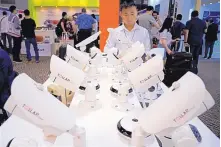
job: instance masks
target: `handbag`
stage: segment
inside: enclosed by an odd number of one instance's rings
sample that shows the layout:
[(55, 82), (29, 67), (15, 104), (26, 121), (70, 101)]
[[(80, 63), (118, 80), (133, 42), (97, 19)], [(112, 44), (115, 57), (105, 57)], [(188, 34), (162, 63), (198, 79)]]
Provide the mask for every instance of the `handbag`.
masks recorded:
[(21, 31), (20, 33), (21, 30), (14, 27), (14, 23), (13, 23), (15, 18), (18, 16), (14, 16), (11, 20), (12, 21), (8, 21), (8, 30), (7, 34), (12, 36), (15, 37), (21, 37)]

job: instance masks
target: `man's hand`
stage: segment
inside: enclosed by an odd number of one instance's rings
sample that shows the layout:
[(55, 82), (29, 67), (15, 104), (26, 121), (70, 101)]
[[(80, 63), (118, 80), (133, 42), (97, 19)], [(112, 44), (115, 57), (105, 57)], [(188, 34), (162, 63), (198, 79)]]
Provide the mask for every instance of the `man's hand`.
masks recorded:
[(190, 45), (186, 42), (184, 42), (184, 46), (186, 47), (190, 47)]
[(173, 53), (173, 51), (169, 50), (167, 50), (167, 53), (170, 55), (174, 54)]

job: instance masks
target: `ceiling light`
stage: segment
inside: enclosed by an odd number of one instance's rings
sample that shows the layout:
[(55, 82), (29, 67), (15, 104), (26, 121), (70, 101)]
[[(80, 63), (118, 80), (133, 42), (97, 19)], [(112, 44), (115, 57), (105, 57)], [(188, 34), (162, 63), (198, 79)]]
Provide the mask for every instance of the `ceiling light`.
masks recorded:
[(211, 2), (210, 4), (212, 4)]

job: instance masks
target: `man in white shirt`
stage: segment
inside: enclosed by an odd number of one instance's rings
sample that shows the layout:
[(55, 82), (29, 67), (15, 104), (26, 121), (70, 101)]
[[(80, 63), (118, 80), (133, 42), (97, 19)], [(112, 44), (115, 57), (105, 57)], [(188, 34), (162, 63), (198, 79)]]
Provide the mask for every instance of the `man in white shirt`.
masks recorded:
[(133, 2), (124, 2), (121, 6), (120, 15), (122, 19), (123, 24), (117, 28), (111, 31), (107, 40), (107, 41), (104, 49), (106, 53), (108, 50), (109, 49), (114, 47), (119, 49), (119, 56), (122, 56), (132, 45), (134, 43), (138, 41), (143, 44), (147, 52), (151, 49), (150, 44), (150, 40), (148, 30), (140, 26), (136, 23), (137, 19), (138, 13), (136, 6)]
[[(12, 40), (11, 36), (7, 34), (8, 30), (7, 29), (8, 20), (7, 13), (6, 11), (3, 11), (3, 16), (0, 20), (0, 26), (1, 38), (3, 41), (3, 49), (7, 51), (8, 53), (12, 53)], [(8, 39), (9, 49), (7, 49), (7, 48), (7, 41)]]

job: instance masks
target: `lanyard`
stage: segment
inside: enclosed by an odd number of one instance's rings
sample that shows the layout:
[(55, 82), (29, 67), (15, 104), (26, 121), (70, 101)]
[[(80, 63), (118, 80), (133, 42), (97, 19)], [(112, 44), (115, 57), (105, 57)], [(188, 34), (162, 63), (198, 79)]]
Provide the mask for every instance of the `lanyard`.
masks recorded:
[(129, 42), (133, 42), (133, 41), (135, 34), (136, 30), (135, 30), (131, 39), (132, 40), (129, 39), (127, 35), (125, 29), (124, 31), (125, 37), (129, 40), (131, 41)]

